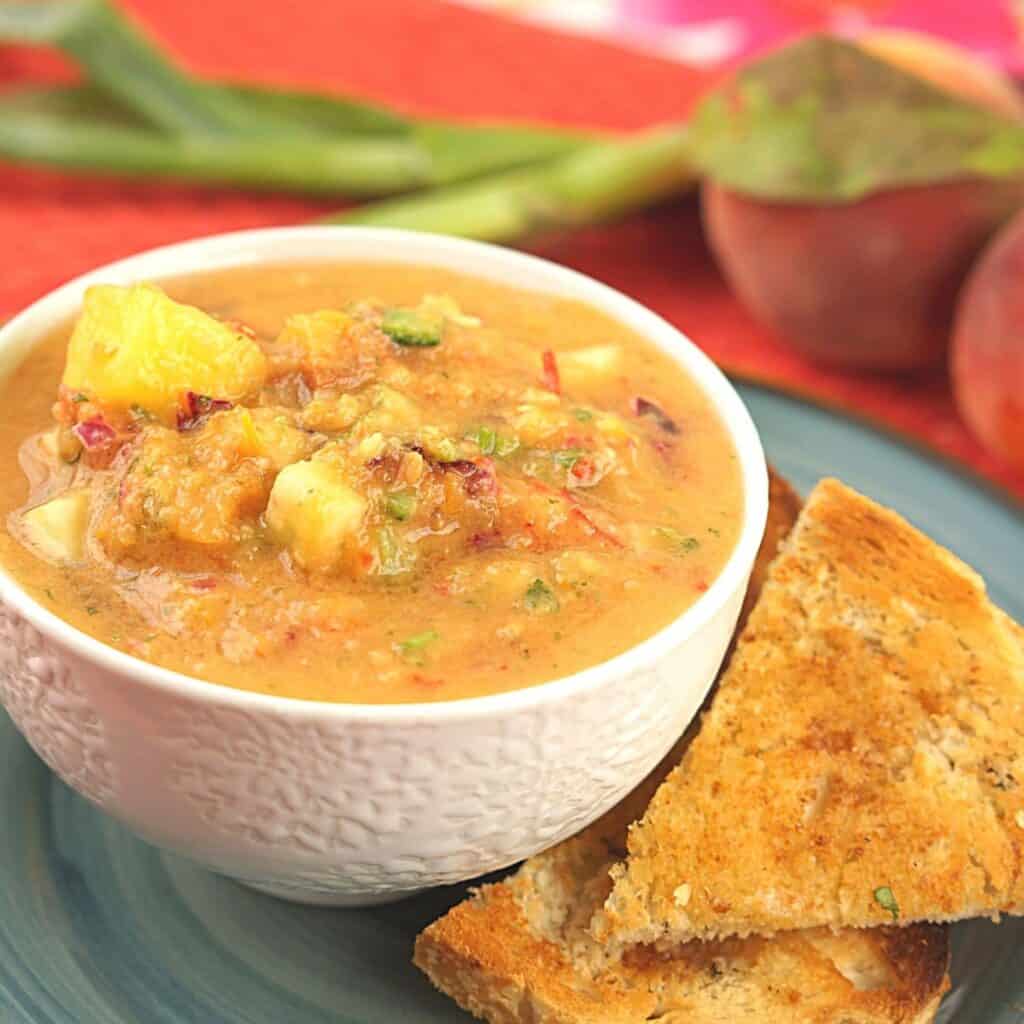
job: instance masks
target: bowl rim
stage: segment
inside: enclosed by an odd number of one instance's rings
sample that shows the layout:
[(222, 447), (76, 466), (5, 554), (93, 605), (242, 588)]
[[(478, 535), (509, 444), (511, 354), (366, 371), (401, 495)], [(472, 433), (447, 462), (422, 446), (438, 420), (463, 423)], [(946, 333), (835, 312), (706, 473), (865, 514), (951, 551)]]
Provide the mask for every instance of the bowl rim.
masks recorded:
[(415, 703), (371, 704), (310, 700), (240, 689), (165, 668), (119, 650), (83, 632), (40, 604), (0, 564), (0, 599), (37, 629), (80, 657), (111, 673), (173, 693), (251, 710), (263, 709), (298, 718), (312, 717), (375, 724), (469, 721), (490, 715), (524, 711), (598, 689), (659, 660), (666, 650), (679, 646), (709, 624), (737, 589), (745, 587), (765, 529), (768, 504), (767, 465), (757, 430), (742, 399), (720, 369), (683, 332), (634, 299), (582, 273), (537, 256), (488, 243), (404, 229), (335, 225), (259, 228), (211, 235), (146, 250), (87, 272), (48, 292), (0, 328), (0, 353), (12, 346), (20, 352), (0, 374), (4, 378), (19, 365), (46, 332), (73, 314), (90, 284), (158, 279), (264, 264), (327, 263), (330, 255), (275, 255), (276, 248), (363, 246), (367, 252), (333, 256), (333, 262), (391, 263), (442, 267), (515, 287), (515, 270), (531, 271), (549, 287), (530, 281), (522, 290), (558, 295), (591, 304), (628, 327), (675, 360), (707, 396), (723, 421), (740, 461), (744, 501), (742, 530), (728, 561), (704, 594), (666, 626), (622, 653), (579, 672), (540, 683), (485, 696)]

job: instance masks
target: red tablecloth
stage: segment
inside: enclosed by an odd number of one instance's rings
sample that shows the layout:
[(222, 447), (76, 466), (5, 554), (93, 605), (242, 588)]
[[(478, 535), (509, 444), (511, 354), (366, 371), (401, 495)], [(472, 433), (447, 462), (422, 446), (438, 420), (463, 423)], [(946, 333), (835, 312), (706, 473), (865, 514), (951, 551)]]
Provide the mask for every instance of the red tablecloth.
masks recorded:
[[(700, 73), (588, 39), (565, 37), (432, 0), (331, 0), (290, 5), (263, 0), (130, 0), (132, 7), (158, 37), (201, 73), (344, 90), (421, 112), (533, 118), (622, 130), (682, 117), (708, 82)], [(589, 230), (543, 244), (541, 252), (621, 288), (680, 326), (728, 370), (804, 393), (866, 415), (967, 465), (1024, 499), (1024, 475), (1012, 473), (984, 452), (956, 419), (946, 380), (940, 375), (912, 380), (846, 375), (815, 368), (782, 348), (740, 308), (725, 289), (704, 249), (694, 204), (685, 202), (615, 226)], [(86, 182), (49, 173), (0, 167), (0, 317), (7, 316), (67, 278), (103, 262), (162, 243), (241, 227), (296, 222), (328, 207), (296, 198), (247, 195), (220, 189), (190, 189)], [(48, 55), (0, 49), (0, 88), (67, 75), (60, 61)]]

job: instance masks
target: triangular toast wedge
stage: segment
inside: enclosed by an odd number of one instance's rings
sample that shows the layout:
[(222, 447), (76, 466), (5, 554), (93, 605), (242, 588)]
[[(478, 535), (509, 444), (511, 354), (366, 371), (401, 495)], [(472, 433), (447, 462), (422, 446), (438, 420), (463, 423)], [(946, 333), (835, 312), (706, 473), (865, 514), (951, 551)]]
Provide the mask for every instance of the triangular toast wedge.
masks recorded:
[(615, 870), (616, 886), (592, 928), (613, 954), (637, 943), (658, 944), (797, 929), (952, 920), (1024, 910), (1024, 660), (1019, 627), (989, 601), (978, 574), (894, 514), (832, 479), (817, 486), (770, 573), (695, 742), (629, 835), (627, 860)]
[(608, 964), (606, 953), (590, 935), (588, 923), (611, 889), (609, 870), (621, 855), (630, 818), (639, 813), (670, 764), (584, 832), (531, 859), (510, 879), (484, 887), (429, 927), (416, 940), (415, 961), (437, 987), (466, 1010), (491, 1024), (691, 1024), (836, 1024), (925, 1024), (932, 1021), (948, 985), (948, 929), (941, 925), (791, 932), (768, 939), (756, 937), (687, 943), (665, 954), (644, 946), (628, 950), (622, 961)]
[[(425, 930), (417, 939), (415, 961), (437, 986), (473, 1014), (497, 1024), (635, 1024), (655, 1019), (667, 1024), (720, 1024), (726, 1020), (772, 1024), (829, 1024), (840, 1019), (863, 1024), (924, 1024), (932, 1019), (947, 985), (948, 937), (944, 927), (928, 926), (831, 934), (823, 930), (794, 934), (774, 940), (751, 939), (689, 944), (669, 955), (636, 949), (605, 971), (606, 955), (589, 933), (590, 920), (610, 892), (609, 868), (624, 854), (627, 828), (642, 814), (655, 790), (683, 754), (685, 738), (651, 776), (610, 812), (575, 837), (527, 861), (517, 874), (501, 883), (485, 887)], [(781, 478), (772, 475), (768, 526), (751, 582), (745, 613), (758, 593), (768, 563), (796, 517), (800, 500)]]

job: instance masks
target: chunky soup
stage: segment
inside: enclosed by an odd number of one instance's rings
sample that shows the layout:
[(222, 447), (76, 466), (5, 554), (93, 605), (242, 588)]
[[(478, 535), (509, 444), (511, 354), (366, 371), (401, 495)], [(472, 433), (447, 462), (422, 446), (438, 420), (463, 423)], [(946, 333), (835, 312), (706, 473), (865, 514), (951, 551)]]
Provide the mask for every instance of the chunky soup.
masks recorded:
[(693, 603), (721, 570), (737, 539), (744, 507), (740, 471), (728, 434), (702, 392), (669, 357), (591, 307), (434, 269), (361, 264), (240, 269), (149, 285), (92, 288), (76, 323), (46, 339), (3, 384), (0, 467), (5, 476), (1, 560), (39, 601), (88, 634), (145, 660), (218, 683), (295, 698), (377, 703), (433, 701), (483, 695), (536, 684), (600, 663), (650, 636)]

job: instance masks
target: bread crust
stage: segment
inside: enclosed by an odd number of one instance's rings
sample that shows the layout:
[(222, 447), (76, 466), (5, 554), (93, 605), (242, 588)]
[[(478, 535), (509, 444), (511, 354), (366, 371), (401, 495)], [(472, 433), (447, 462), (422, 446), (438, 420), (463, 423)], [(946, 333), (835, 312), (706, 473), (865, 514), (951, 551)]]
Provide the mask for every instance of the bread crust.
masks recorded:
[[(540, 934), (525, 907), (545, 902), (534, 871), (484, 888), (426, 929), (417, 939), (414, 960), (431, 981), (464, 1009), (491, 1024), (638, 1024), (653, 1019), (668, 1024), (718, 1024), (745, 1021), (758, 1024), (923, 1024), (933, 1019), (946, 989), (949, 953), (947, 929), (936, 924), (831, 933), (826, 930), (795, 932), (772, 939), (754, 938), (688, 943), (673, 954), (660, 954), (648, 947), (632, 950), (623, 963), (591, 973), (578, 945), (592, 940), (585, 933), (553, 939)], [(571, 900), (586, 892), (588, 879), (576, 878), (563, 895)], [(549, 853), (538, 858), (558, 874)], [(851, 964), (859, 967), (862, 987), (858, 987)], [(607, 874), (608, 861), (596, 868)]]
[[(595, 936), (622, 946), (640, 942), (675, 942), (815, 927), (860, 927), (994, 915), (1024, 906), (1024, 658), (1018, 626), (989, 602), (979, 575), (894, 514), (832, 479), (817, 486), (782, 553), (776, 560), (698, 737), (629, 836), (629, 854), (605, 908), (594, 919)], [(691, 896), (683, 906), (674, 893), (685, 884)]]
[[(624, 855), (628, 826), (642, 814), (655, 791), (682, 756), (690, 737), (684, 737), (656, 770), (622, 802), (580, 834), (527, 861), (516, 875), (498, 884), (486, 886), (429, 927), (417, 939), (414, 960), (438, 988), (471, 1013), (493, 1024), (638, 1024), (652, 1019), (668, 1024), (706, 1024), (748, 1020), (762, 1024), (921, 1024), (932, 1020), (947, 986), (948, 933), (941, 925), (832, 934), (825, 930), (791, 934), (774, 940), (754, 939), (690, 944), (665, 954), (648, 947), (631, 950), (623, 962), (609, 966), (604, 950), (590, 935), (591, 916), (605, 901), (611, 889), (610, 868)], [(780, 544), (797, 517), (800, 499), (784, 480), (773, 473), (768, 527), (749, 586), (755, 599)]]

